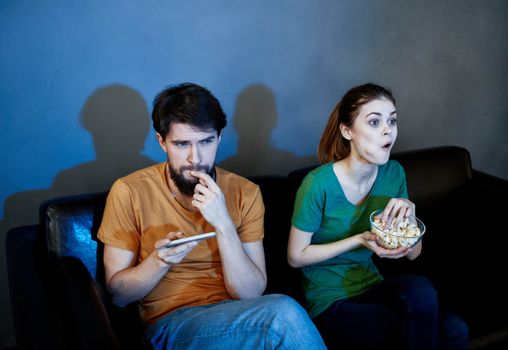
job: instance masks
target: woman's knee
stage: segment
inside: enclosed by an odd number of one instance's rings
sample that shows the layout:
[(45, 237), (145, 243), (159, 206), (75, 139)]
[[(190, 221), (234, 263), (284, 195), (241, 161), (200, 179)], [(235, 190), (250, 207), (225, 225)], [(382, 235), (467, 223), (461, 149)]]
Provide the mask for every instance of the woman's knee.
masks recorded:
[(468, 345), (469, 341), (469, 328), (466, 322), (461, 318), (457, 315), (452, 313), (443, 313), (441, 317), (440, 337), (442, 342), (444, 343), (442, 347), (446, 349), (466, 349)]
[(409, 313), (422, 314), (434, 314), (437, 319), (438, 304), (437, 299), (437, 293), (431, 282), (426, 278), (422, 276), (410, 275), (412, 276), (397, 276), (397, 284), (402, 302)]
[(427, 302), (437, 303), (437, 294), (436, 290), (431, 282), (426, 277), (420, 276), (407, 276), (404, 291), (411, 299), (426, 303)]

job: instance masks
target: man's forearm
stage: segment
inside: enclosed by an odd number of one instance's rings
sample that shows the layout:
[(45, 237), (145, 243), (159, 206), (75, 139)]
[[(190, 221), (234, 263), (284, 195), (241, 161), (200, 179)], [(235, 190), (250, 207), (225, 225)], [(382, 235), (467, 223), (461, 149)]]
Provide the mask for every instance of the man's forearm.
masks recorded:
[[(251, 248), (247, 245), (243, 246), (233, 225), (232, 226), (227, 228), (221, 229), (217, 228), (217, 237), (222, 263), (226, 288), (231, 296), (240, 299), (253, 298), (261, 295), (266, 287), (266, 274), (264, 266), (264, 255), (262, 249), (257, 249), (253, 243)], [(249, 253), (256, 261), (250, 257)]]
[(191, 175), (200, 179), (200, 181), (196, 186), (192, 201), (192, 205), (199, 210), (207, 222), (213, 226), (217, 234), (217, 239), (222, 262), (226, 287), (230, 295), (238, 299), (254, 297), (261, 295), (266, 286), (266, 274), (265, 269), (264, 256), (261, 243), (258, 244), (258, 248), (251, 251), (246, 251), (239, 238), (227, 208), (225, 197), (217, 183), (207, 174), (199, 171), (192, 171)]
[(107, 283), (114, 304), (122, 307), (128, 304), (142, 299), (156, 286), (171, 266), (151, 255), (139, 265), (120, 271), (111, 277)]

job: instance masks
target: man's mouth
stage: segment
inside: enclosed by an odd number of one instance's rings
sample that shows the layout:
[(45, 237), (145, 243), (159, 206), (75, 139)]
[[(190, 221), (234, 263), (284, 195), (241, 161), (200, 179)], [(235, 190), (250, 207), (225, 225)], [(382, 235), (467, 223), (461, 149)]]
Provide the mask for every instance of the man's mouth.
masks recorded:
[(180, 168), (180, 172), (182, 173), (185, 171), (189, 172), (194, 171), (198, 171), (205, 172), (205, 173), (209, 172), (209, 167), (207, 166), (201, 165), (197, 165), (195, 166), (183, 166)]
[(216, 175), (215, 172), (215, 165), (210, 167), (211, 166), (201, 165), (198, 165), (194, 166), (184, 166), (180, 167), (180, 174), (188, 178), (189, 179), (194, 179), (196, 178), (189, 173), (192, 171), (197, 171), (205, 173), (209, 175), (215, 180)]

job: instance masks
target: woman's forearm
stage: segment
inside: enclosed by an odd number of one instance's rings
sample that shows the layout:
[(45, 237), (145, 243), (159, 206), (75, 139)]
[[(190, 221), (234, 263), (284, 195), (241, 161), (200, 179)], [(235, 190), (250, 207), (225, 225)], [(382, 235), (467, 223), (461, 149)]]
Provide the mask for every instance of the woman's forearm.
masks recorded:
[(291, 251), (288, 252), (288, 262), (292, 267), (299, 268), (325, 261), (356, 248), (362, 245), (360, 235), (356, 235), (337, 241), (324, 244), (310, 244), (301, 250)]

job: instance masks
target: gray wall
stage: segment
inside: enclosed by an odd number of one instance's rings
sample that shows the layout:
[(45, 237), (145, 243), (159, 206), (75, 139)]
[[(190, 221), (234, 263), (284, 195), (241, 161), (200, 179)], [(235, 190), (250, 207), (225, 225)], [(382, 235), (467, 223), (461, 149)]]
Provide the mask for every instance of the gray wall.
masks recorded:
[[(151, 100), (160, 89), (169, 84), (192, 81), (205, 85), (221, 100), (229, 120), (219, 155), (220, 164), (245, 175), (286, 173), (292, 169), (315, 162), (315, 150), (327, 118), (340, 96), (351, 86), (370, 81), (391, 87), (398, 101), (399, 136), (395, 151), (443, 145), (460, 145), (471, 151), (474, 168), (508, 179), (508, 100), (504, 89), (508, 74), (508, 1), (445, 0), (409, 1), (402, 0), (368, 1), (200, 1), (175, 2), (163, 1), (48, 1), (4, 0), (0, 4), (0, 148), (2, 163), (0, 170), (0, 239), (3, 243), (9, 227), (37, 222), (37, 206), (44, 199), (67, 194), (106, 190), (114, 179), (133, 170), (164, 159), (151, 131), (149, 117)], [(14, 343), (5, 264), (5, 246), (0, 246), (0, 346)]]

